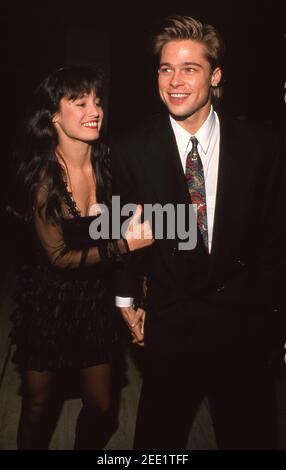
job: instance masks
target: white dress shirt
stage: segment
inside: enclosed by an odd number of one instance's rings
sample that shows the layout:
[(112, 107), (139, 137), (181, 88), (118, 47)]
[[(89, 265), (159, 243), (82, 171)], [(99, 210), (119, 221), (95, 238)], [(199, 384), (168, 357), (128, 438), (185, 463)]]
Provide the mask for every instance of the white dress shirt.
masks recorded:
[[(206, 198), (207, 212), (208, 234), (209, 252), (211, 252), (216, 197), (218, 172), (219, 154), (220, 126), (217, 114), (211, 106), (211, 109), (207, 119), (200, 128), (194, 135), (198, 141), (198, 151), (202, 161), (205, 181)], [(187, 131), (176, 121), (170, 116), (171, 123), (175, 136), (184, 172), (185, 173), (187, 156), (192, 149), (191, 134)]]
[[(198, 141), (198, 151), (202, 161), (204, 173), (206, 196), (207, 214), (208, 234), (209, 252), (211, 252), (213, 231), (216, 197), (219, 159), (220, 126), (217, 114), (211, 106), (210, 113), (204, 123), (194, 135)], [(185, 173), (187, 156), (192, 149), (191, 134), (180, 125), (175, 119), (170, 116), (170, 120), (175, 137), (184, 173)], [(117, 297), (115, 301), (117, 307), (127, 307), (132, 305), (134, 299), (129, 297)]]

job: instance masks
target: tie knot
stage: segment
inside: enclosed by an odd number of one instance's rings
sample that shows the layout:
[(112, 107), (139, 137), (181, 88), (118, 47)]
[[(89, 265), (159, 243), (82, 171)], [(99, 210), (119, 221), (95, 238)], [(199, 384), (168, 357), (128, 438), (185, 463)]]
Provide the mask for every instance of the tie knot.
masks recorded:
[(197, 145), (198, 147), (198, 141), (196, 137), (194, 136), (191, 137), (192, 147), (192, 151), (197, 152), (198, 152)]
[(191, 138), (192, 146), (191, 152), (190, 152), (192, 160), (197, 160), (198, 158), (198, 141), (196, 137), (192, 136)]

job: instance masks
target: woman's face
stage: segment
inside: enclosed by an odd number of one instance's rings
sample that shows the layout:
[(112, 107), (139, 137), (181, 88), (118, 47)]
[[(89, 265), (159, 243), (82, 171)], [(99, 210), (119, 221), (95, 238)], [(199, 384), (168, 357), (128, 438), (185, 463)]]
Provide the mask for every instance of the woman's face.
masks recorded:
[(63, 97), (60, 102), (59, 111), (54, 114), (53, 119), (54, 125), (60, 139), (67, 139), (73, 141), (77, 141), (90, 142), (98, 139), (103, 118), (103, 110), (100, 103), (100, 99), (95, 92), (91, 92), (73, 100)]

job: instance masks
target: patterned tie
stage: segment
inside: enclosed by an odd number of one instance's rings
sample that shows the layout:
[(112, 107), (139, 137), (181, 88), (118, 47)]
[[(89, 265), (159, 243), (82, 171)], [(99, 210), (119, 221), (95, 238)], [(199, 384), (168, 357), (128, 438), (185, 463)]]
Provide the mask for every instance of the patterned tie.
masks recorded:
[(202, 162), (200, 156), (198, 152), (198, 141), (196, 137), (191, 137), (192, 145), (192, 149), (187, 156), (186, 167), (186, 178), (192, 203), (197, 205), (197, 222), (204, 241), (205, 246), (208, 252), (208, 239), (207, 216), (206, 197), (204, 175), (203, 167)]

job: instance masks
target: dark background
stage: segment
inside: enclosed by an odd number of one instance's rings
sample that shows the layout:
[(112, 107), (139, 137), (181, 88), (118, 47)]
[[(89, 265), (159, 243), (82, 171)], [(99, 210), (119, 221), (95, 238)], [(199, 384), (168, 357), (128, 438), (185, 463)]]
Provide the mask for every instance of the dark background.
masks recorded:
[(130, 129), (137, 123), (160, 108), (156, 90), (156, 73), (147, 49), (147, 36), (158, 19), (169, 14), (184, 14), (196, 17), (217, 27), (226, 42), (227, 52), (224, 72), (225, 88), (222, 110), (236, 116), (242, 116), (261, 121), (269, 121), (284, 129), (286, 104), (284, 100), (286, 75), (285, 65), (286, 49), (286, 22), (283, 11), (283, 2), (267, 1), (239, 1), (226, 3), (218, 1), (173, 1), (172, 7), (161, 1), (127, 3), (122, 1), (116, 3), (82, 1), (73, 2), (24, 2), (20, 5), (8, 4), (0, 6), (1, 111), (1, 174), (0, 179), (1, 239), (7, 247), (2, 262), (3, 267), (14, 242), (4, 212), (5, 199), (11, 185), (11, 157), (13, 145), (32, 91), (45, 75), (56, 68), (69, 63), (95, 62), (101, 65), (107, 74), (108, 104), (107, 123), (108, 133), (115, 134)]

